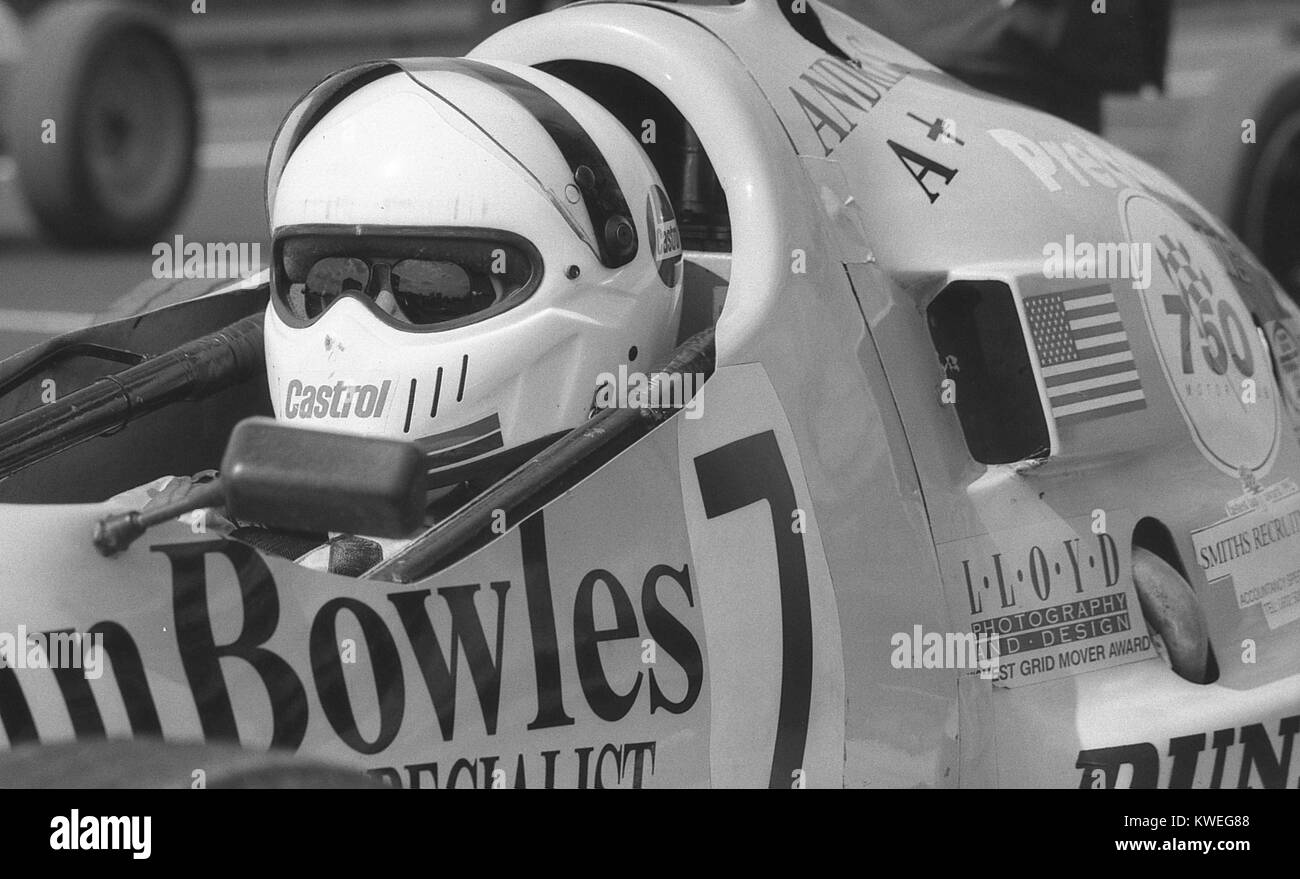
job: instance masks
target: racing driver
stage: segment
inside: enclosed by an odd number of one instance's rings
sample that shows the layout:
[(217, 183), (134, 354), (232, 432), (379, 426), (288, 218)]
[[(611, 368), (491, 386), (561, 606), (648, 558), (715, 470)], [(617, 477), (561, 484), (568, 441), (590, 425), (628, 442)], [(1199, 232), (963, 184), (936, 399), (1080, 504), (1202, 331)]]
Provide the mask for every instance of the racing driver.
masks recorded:
[[(415, 442), (428, 454), (432, 518), (441, 515), (589, 416), (598, 376), (621, 365), (647, 373), (670, 355), (679, 317), (682, 275), (674, 215), (658, 174), (633, 136), (607, 110), (558, 78), (525, 66), (464, 59), (366, 63), (327, 78), (290, 112), (275, 139), (266, 175), (273, 258), (265, 333), (268, 382), (276, 418), (290, 424)], [(228, 521), (208, 510), (208, 524), (264, 549), (319, 569), (357, 576), (393, 550), (395, 542), (348, 535), (304, 537)], [(167, 478), (143, 488), (155, 504), (180, 499), (201, 477)]]

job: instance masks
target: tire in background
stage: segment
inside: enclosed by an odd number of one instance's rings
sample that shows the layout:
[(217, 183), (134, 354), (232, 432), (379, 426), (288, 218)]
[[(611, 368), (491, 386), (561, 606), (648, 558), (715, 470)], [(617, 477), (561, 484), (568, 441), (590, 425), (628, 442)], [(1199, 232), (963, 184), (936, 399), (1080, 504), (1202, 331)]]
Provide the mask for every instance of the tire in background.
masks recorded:
[(1257, 134), (1256, 149), (1245, 152), (1240, 170), (1240, 182), (1230, 221), (1236, 231), (1295, 300), (1300, 303), (1300, 74), (1275, 90), (1256, 118)]
[[(193, 182), (199, 133), (197, 94), (192, 75), (160, 18), (142, 7), (112, 0), (63, 0), (36, 16), (25, 36), (26, 53), (12, 83), (6, 141), (18, 164), (20, 181), (26, 200), (46, 233), (58, 241), (78, 245), (125, 245), (153, 241), (177, 217)], [(55, 143), (44, 142), (49, 120), (54, 123)]]
[[(1300, 305), (1300, 97), (1300, 51), (1286, 50), (1259, 54), (1228, 67), (1216, 79), (1213, 94), (1196, 102), (1196, 119), (1184, 134), (1171, 174), (1203, 205), (1223, 219), (1270, 271), (1293, 299)], [(1254, 142), (1243, 142), (1248, 123), (1253, 123)]]

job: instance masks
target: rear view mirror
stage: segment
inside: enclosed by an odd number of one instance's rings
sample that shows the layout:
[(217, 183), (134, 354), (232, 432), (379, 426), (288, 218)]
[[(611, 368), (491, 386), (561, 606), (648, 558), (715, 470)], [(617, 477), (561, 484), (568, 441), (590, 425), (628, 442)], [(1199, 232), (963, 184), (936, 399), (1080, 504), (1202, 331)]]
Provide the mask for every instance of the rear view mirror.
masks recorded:
[(235, 519), (302, 532), (341, 532), (381, 537), (404, 537), (421, 527), (426, 505), (424, 456), (412, 443), (289, 427), (260, 416), (242, 421), (232, 432), (220, 470), (227, 511)]

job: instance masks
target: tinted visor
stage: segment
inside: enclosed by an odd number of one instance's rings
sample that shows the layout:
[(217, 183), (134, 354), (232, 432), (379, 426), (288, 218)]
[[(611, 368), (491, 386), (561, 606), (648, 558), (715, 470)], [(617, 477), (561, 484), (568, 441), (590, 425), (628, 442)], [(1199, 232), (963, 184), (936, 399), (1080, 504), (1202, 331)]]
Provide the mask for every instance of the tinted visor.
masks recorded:
[(275, 275), (272, 289), (280, 315), (293, 325), (304, 326), (315, 321), (340, 299), (351, 296), (367, 304), (383, 321), (400, 328), (448, 329), (482, 320), (509, 308), (526, 298), (539, 284), (542, 267), (536, 251), (522, 239), (507, 233), (462, 232), (426, 233), (422, 235), (299, 233), (288, 230), (275, 244)]

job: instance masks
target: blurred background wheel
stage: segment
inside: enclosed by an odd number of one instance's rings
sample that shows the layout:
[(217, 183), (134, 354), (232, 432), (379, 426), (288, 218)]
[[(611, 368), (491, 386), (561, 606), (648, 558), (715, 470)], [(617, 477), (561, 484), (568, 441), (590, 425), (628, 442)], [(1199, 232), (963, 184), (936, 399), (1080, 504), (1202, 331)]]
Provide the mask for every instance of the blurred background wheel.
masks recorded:
[(1294, 302), (1300, 303), (1300, 53), (1293, 50), (1262, 50), (1256, 58), (1236, 59), (1216, 75), (1211, 93), (1183, 108), (1195, 114), (1180, 138), (1169, 171), (1204, 206), (1220, 217), (1274, 276)]
[(1257, 147), (1246, 154), (1242, 170), (1242, 181), (1236, 214), (1237, 226), (1243, 240), (1272, 272), (1294, 298), (1300, 301), (1300, 77), (1278, 91), (1257, 120)]
[(191, 73), (160, 19), (139, 6), (102, 0), (73, 0), (49, 6), (34, 19), (24, 41), (26, 53), (13, 81), (7, 141), (18, 164), (20, 183), (26, 200), (46, 233), (60, 242), (83, 245), (121, 245), (151, 242), (173, 222), (182, 206), (194, 176), (199, 129), (197, 94)]

